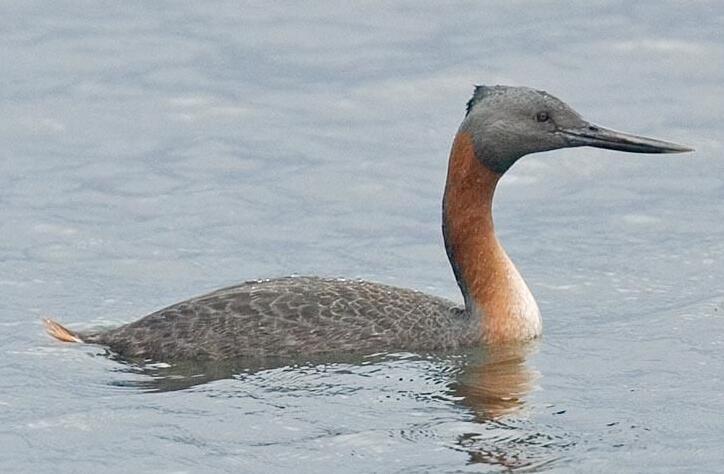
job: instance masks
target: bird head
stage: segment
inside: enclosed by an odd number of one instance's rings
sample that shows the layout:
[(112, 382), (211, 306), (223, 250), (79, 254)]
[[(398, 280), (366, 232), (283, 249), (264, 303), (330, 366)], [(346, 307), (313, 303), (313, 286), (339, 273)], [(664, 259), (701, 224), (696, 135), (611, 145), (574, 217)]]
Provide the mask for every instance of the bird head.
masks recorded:
[(636, 153), (677, 153), (693, 151), (691, 148), (677, 144), (607, 129), (590, 123), (564, 102), (546, 92), (525, 87), (498, 86), (477, 86), (467, 106), (467, 113), (459, 131), (472, 135), (476, 155), (488, 168), (497, 173), (504, 173), (521, 157), (532, 153), (570, 147), (589, 146)]

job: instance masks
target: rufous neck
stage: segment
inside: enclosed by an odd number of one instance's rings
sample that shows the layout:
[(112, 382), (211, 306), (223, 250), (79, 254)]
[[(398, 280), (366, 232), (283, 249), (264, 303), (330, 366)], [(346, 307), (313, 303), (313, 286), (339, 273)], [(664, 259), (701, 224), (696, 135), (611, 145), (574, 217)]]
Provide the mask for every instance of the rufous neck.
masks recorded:
[(493, 343), (526, 340), (537, 336), (541, 329), (540, 317), (537, 305), (524, 281), (500, 244), (495, 234), (492, 213), (493, 196), (501, 175), (487, 168), (477, 156), (472, 138), (467, 132), (458, 132), (451, 152), (443, 205), (443, 232), (447, 254), (464, 298), (467, 311), (481, 320), (481, 335), (484, 342)]

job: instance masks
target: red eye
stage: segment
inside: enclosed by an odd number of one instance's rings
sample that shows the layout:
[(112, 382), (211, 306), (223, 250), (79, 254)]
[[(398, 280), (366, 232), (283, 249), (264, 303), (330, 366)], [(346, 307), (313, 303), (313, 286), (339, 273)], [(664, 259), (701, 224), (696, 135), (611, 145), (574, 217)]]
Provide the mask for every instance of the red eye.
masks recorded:
[(549, 120), (549, 118), (550, 118), (548, 113), (544, 111), (543, 111), (536, 113), (536, 120), (539, 122), (545, 122)]

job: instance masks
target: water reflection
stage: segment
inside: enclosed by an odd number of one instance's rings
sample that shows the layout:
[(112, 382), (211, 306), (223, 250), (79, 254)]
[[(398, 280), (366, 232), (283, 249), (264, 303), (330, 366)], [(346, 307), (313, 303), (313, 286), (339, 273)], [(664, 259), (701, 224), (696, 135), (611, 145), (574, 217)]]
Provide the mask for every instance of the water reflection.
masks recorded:
[(453, 390), (456, 395), (462, 398), (464, 404), (474, 412), (478, 421), (496, 420), (506, 415), (513, 414), (524, 407), (526, 397), (534, 387), (536, 381), (541, 375), (527, 365), (527, 358), (537, 350), (537, 342), (488, 348), (479, 353), (479, 360), (470, 361), (459, 375), (453, 386)]
[(468, 455), (470, 464), (487, 464), (510, 469), (540, 469), (561, 461), (563, 452), (575, 445), (569, 435), (531, 423), (525, 415), (528, 396), (535, 388), (541, 377), (540, 373), (529, 365), (528, 358), (537, 352), (539, 344), (535, 341), (530, 343), (486, 348), (469, 355), (467, 362), (451, 385), (451, 390), (460, 403), (472, 412), (479, 429), (463, 433), (456, 438), (454, 448)]
[[(334, 355), (300, 359), (235, 360), (220, 362), (202, 362), (196, 361), (168, 364), (133, 365), (124, 363), (121, 369), (126, 379), (117, 384), (146, 391), (161, 392), (184, 390), (225, 379), (236, 379), (238, 383), (213, 386), (203, 390), (214, 396), (262, 398), (269, 403), (280, 393), (295, 394), (308, 399), (323, 397), (333, 392), (351, 395), (361, 389), (375, 399), (387, 396), (394, 398), (411, 399), (433, 408), (446, 403), (454, 404), (471, 414), (471, 418), (452, 433), (448, 432), (447, 420), (431, 418), (425, 424), (425, 436), (439, 437), (441, 444), (467, 455), (469, 463), (489, 464), (508, 469), (538, 468), (561, 460), (563, 452), (575, 444), (567, 434), (531, 422), (526, 415), (526, 402), (542, 376), (527, 361), (539, 349), (536, 343), (493, 348), (477, 348), (455, 353), (417, 354)], [(404, 429), (401, 438), (415, 437)], [(128, 382), (128, 374), (140, 377)], [(278, 400), (280, 407), (287, 402)]]
[(373, 355), (339, 354), (292, 359), (286, 358), (247, 359), (220, 361), (186, 361), (169, 364), (152, 364), (140, 365), (121, 362), (123, 372), (141, 375), (141, 380), (119, 382), (123, 386), (134, 386), (145, 391), (156, 391), (163, 392), (181, 390), (223, 379), (241, 379), (252, 374), (261, 374), (266, 370), (285, 368), (292, 370), (303, 367), (334, 367), (354, 371), (356, 367), (368, 366), (398, 360), (402, 357), (407, 359), (428, 360), (432, 359), (444, 366), (444, 370), (435, 372), (437, 377), (445, 377), (439, 384), (447, 393), (443, 395), (455, 400), (473, 412), (477, 421), (483, 422), (514, 414), (525, 406), (525, 400), (540, 376), (538, 372), (527, 365), (527, 358), (537, 350), (537, 343), (530, 343), (491, 348), (474, 348), (462, 353), (422, 354), (377, 354)]

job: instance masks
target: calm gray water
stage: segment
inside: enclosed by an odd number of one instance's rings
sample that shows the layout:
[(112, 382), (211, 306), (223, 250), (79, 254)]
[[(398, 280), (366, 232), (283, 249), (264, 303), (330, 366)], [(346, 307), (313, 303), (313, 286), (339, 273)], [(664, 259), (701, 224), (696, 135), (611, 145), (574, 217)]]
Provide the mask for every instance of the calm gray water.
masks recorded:
[[(166, 2), (2, 2), (0, 20), (0, 442), (1, 472), (474, 472), (513, 469), (560, 472), (721, 472), (724, 468), (724, 169), (721, 124), (724, 108), (724, 10), (721, 2), (544, 2), (503, 0), (494, 2), (360, 2), (342, 7), (325, 2), (251, 5)], [(39, 318), (51, 314), (74, 329), (123, 323), (182, 299), (247, 279), (291, 274), (360, 277), (460, 299), (444, 254), (439, 228), (440, 201), (449, 147), (474, 83), (528, 85), (548, 90), (600, 125), (694, 145), (695, 154), (672, 156), (629, 155), (590, 149), (558, 151), (525, 158), (504, 179), (496, 201), (496, 220), (501, 237), (537, 297), (543, 313), (546, 336), (536, 344), (492, 354), (477, 350), (454, 354), (378, 354), (370, 357), (308, 360), (262, 367), (158, 367), (144, 371), (107, 358), (102, 348), (62, 345), (45, 336)]]

